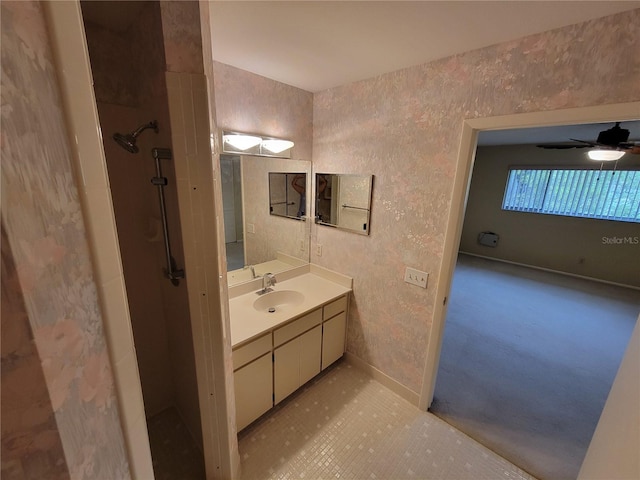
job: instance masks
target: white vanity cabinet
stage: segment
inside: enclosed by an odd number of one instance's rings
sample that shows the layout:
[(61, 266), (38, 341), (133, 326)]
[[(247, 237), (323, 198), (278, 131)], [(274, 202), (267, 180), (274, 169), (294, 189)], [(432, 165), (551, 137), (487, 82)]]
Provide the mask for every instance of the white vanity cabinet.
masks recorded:
[(256, 338), (233, 349), (233, 356), (237, 429), (241, 430), (291, 394), (341, 357), (345, 350), (346, 323), (348, 306), (348, 293), (324, 304), (318, 303), (318, 307), (292, 320), (285, 319), (269, 327)]
[(343, 356), (345, 349), (347, 306), (347, 296), (343, 296), (323, 307), (322, 342), (322, 360), (321, 369), (323, 370)]
[(245, 345), (233, 350), (234, 380), (236, 404), (236, 419), (238, 431), (242, 429), (273, 407), (273, 378), (272, 343), (271, 332), (261, 337)]
[(273, 331), (274, 345), (274, 401), (276, 405), (321, 371), (322, 317), (322, 309), (318, 309), (286, 325)]

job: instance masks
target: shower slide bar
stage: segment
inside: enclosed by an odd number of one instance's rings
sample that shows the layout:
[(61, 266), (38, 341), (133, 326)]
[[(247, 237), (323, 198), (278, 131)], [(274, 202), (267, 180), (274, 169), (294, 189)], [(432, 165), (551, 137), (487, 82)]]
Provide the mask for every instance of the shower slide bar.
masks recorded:
[(156, 168), (156, 176), (151, 178), (151, 183), (158, 187), (159, 200), (161, 212), (167, 268), (164, 272), (167, 277), (175, 287), (179, 285), (179, 279), (185, 278), (185, 270), (177, 268), (175, 260), (171, 253), (164, 193), (164, 188), (167, 184), (167, 178), (162, 175), (161, 160), (172, 160), (172, 151), (168, 148), (152, 148), (152, 154), (155, 160)]

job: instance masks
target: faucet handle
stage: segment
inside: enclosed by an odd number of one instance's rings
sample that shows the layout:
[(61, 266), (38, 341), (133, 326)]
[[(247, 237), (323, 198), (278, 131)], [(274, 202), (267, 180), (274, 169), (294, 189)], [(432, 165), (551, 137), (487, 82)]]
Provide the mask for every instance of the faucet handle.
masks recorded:
[(267, 293), (272, 291), (271, 286), (275, 285), (276, 281), (276, 280), (275, 276), (271, 273), (265, 273), (262, 277), (262, 289), (256, 293), (260, 295)]

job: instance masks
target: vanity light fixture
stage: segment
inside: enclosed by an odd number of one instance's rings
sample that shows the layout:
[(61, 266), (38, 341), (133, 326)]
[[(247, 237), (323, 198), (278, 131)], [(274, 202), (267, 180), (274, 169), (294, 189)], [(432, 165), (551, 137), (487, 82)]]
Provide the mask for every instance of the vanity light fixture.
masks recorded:
[(286, 158), (291, 158), (291, 150), (294, 145), (293, 141), (282, 139), (238, 132), (223, 131), (222, 137), (223, 141), (223, 153), (232, 153), (259, 156)]
[(594, 149), (587, 152), (589, 159), (597, 161), (612, 161), (619, 160), (625, 153), (624, 151), (603, 149)]
[(294, 142), (288, 140), (272, 139), (264, 139), (261, 144), (261, 148), (263, 148), (273, 153), (280, 153), (284, 151), (293, 147), (294, 146)]
[(260, 144), (262, 141), (261, 137), (243, 134), (229, 133), (225, 133), (223, 136), (223, 140), (224, 144), (229, 144), (235, 149), (245, 151)]

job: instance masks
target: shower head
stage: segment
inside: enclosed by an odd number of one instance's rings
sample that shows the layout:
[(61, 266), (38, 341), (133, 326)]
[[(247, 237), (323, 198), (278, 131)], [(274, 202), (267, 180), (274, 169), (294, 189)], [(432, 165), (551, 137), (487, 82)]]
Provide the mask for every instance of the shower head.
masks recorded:
[(159, 132), (158, 125), (157, 121), (155, 120), (142, 125), (132, 132), (127, 134), (115, 133), (113, 136), (113, 138), (118, 144), (131, 153), (138, 153), (139, 149), (136, 144), (137, 137), (142, 132), (147, 129), (153, 129), (157, 133)]

